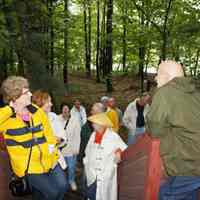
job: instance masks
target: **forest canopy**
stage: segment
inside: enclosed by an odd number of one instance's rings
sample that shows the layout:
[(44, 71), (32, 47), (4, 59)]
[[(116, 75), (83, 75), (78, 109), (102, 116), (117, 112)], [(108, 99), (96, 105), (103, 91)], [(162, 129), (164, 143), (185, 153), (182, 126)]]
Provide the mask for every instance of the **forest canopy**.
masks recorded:
[(144, 73), (154, 66), (156, 68), (161, 60), (172, 59), (182, 63), (188, 75), (198, 77), (200, 73), (199, 63), (200, 45), (200, 6), (198, 0), (92, 0), (1, 0), (0, 7), (0, 82), (9, 75), (14, 74), (25, 76), (29, 78), (35, 88), (45, 87), (50, 88), (65, 87), (68, 83), (69, 71), (82, 70), (89, 79), (94, 74), (97, 82), (109, 79), (117, 72), (124, 73), (133, 73), (137, 74), (142, 78), (141, 87), (143, 87)]

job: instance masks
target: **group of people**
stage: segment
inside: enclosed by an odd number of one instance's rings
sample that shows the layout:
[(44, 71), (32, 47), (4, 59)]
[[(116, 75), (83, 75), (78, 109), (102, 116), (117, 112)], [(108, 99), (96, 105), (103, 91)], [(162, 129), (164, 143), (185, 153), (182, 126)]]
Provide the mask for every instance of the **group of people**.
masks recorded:
[[(52, 97), (48, 92), (41, 90), (30, 92), (28, 80), (19, 76), (9, 76), (2, 84), (1, 88), (5, 104), (0, 110), (0, 131), (3, 135), (13, 172), (17, 177), (25, 177), (31, 187), (33, 199), (38, 200), (42, 199), (55, 200), (64, 199), (64, 196), (70, 186), (73, 191), (77, 191), (77, 185), (75, 180), (75, 176), (77, 157), (80, 151), (80, 145), (83, 150), (83, 157), (80, 156), (81, 163), (84, 165), (84, 175), (86, 178), (86, 190), (85, 194), (88, 199), (101, 199), (103, 194), (106, 199), (114, 199), (117, 195), (117, 164), (120, 160), (121, 152), (127, 147), (118, 134), (113, 131), (114, 127), (111, 118), (115, 120), (118, 127), (118, 118), (112, 109), (106, 114), (106, 109), (102, 103), (96, 103), (92, 106), (91, 113), (91, 117), (87, 118), (85, 109), (77, 99), (74, 103), (71, 111), (66, 103), (61, 104), (61, 114), (58, 115), (51, 111), (52, 103)], [(90, 133), (84, 134), (86, 128), (90, 129)], [(112, 186), (112, 191), (107, 190)], [(91, 185), (95, 185), (94, 189)], [(109, 117), (110, 112), (111, 120)]]
[[(125, 126), (128, 131), (128, 145), (133, 145), (137, 142), (137, 138), (145, 132), (156, 138), (160, 138), (160, 154), (163, 165), (162, 168), (165, 175), (165, 181), (160, 187), (159, 200), (197, 200), (198, 192), (200, 185), (200, 173), (198, 168), (200, 161), (199, 155), (200, 151), (200, 125), (199, 121), (200, 95), (191, 79), (184, 77), (183, 66), (173, 61), (163, 61), (159, 66), (156, 79), (157, 83), (157, 88), (152, 98), (148, 93), (144, 93), (128, 105), (124, 113), (116, 106), (115, 98), (111, 97), (103, 96), (99, 102), (93, 104), (88, 118), (85, 109), (77, 99), (71, 111), (66, 103), (61, 104), (61, 114), (58, 115), (51, 111), (52, 104), (51, 95), (47, 92), (40, 90), (31, 93), (27, 79), (17, 76), (8, 77), (2, 84), (2, 93), (6, 105), (0, 109), (0, 130), (3, 134), (11, 164), (14, 174), (19, 177), (26, 177), (31, 187), (34, 200), (62, 200), (69, 187), (76, 192), (77, 189), (76, 179), (75, 175), (77, 160), (79, 160), (83, 170), (82, 176), (85, 181), (85, 198), (91, 200), (117, 200), (117, 166), (121, 159), (122, 152), (129, 146), (120, 138), (119, 131), (121, 126)], [(27, 170), (27, 163), (30, 156), (30, 163)]]

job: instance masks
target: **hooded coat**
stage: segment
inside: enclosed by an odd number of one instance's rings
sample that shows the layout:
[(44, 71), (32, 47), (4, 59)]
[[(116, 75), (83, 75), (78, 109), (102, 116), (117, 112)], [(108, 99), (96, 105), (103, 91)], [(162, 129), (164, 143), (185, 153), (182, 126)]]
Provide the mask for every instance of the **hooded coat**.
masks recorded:
[(183, 77), (178, 77), (180, 78), (175, 78), (157, 90), (153, 98), (152, 104), (149, 111), (146, 116), (147, 124), (147, 130), (153, 136), (160, 139), (160, 154), (164, 164), (167, 174), (171, 176), (200, 176), (200, 107), (200, 94), (197, 90), (194, 84), (190, 79)]

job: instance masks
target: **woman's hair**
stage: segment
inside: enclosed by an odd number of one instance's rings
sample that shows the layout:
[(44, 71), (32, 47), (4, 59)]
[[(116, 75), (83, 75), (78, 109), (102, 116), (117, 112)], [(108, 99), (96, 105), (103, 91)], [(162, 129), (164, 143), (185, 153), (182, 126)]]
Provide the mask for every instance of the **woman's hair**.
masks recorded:
[(38, 106), (41, 107), (47, 102), (50, 97), (49, 93), (45, 91), (40, 90), (36, 90), (38, 91), (33, 92), (32, 97), (32, 102)]
[(1, 87), (1, 91), (3, 95), (3, 98), (6, 104), (7, 103), (11, 101), (11, 100), (15, 100), (21, 96), (23, 88), (29, 88), (29, 85), (28, 80), (23, 77), (19, 76), (9, 76), (8, 78), (4, 80)]
[(69, 108), (68, 104), (64, 102), (62, 102), (60, 106), (60, 112), (62, 112), (63, 107), (66, 106)]

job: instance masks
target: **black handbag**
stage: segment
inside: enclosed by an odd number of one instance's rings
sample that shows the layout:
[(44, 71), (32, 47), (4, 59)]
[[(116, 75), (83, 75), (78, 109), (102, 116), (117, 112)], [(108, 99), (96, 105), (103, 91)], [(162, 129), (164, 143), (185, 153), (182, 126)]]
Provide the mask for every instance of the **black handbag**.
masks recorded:
[(13, 196), (19, 197), (28, 195), (32, 194), (32, 191), (30, 186), (28, 182), (27, 176), (30, 162), (32, 150), (32, 145), (31, 143), (31, 147), (29, 155), (27, 167), (25, 171), (25, 176), (21, 177), (17, 177), (17, 176), (13, 174), (11, 178), (11, 180), (9, 184), (9, 188)]
[(17, 197), (29, 195), (32, 193), (31, 190), (30, 185), (29, 187), (28, 181), (26, 177), (27, 176), (22, 177), (18, 178), (20, 177), (13, 176), (9, 184), (9, 188), (13, 196), (17, 196)]

